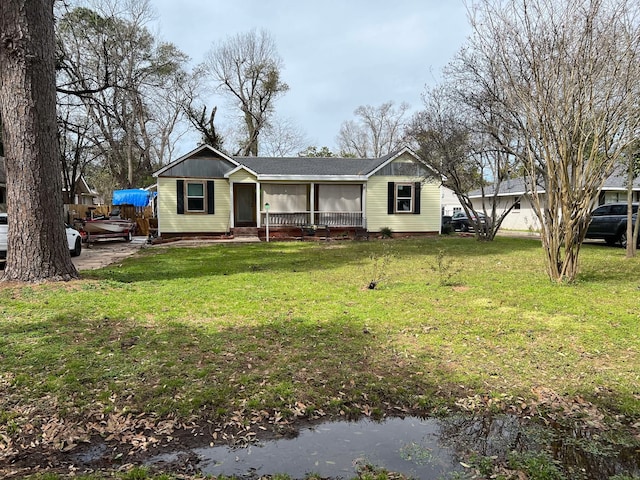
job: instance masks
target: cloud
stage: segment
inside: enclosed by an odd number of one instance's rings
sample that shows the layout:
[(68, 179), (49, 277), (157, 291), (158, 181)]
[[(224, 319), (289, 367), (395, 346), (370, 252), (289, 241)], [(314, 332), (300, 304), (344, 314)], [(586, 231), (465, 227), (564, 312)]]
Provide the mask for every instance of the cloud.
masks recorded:
[(238, 0), (231, 2), (224, 0), (203, 1), (199, 0), (151, 0), (158, 10), (161, 35), (191, 56), (194, 64), (201, 62), (213, 43), (223, 41), (229, 36), (255, 28), (268, 30), (273, 36), (284, 63), (283, 79), (290, 85), (290, 90), (277, 104), (278, 114), (296, 121), (318, 145), (333, 148), (341, 122), (352, 119), (355, 107), (366, 104), (377, 106), (387, 101), (406, 102), (419, 109), (425, 85), (434, 83), (440, 71), (460, 47), (469, 31), (463, 0), (398, 0), (391, 2), (384, 0), (311, 0), (305, 1), (283, 0)]

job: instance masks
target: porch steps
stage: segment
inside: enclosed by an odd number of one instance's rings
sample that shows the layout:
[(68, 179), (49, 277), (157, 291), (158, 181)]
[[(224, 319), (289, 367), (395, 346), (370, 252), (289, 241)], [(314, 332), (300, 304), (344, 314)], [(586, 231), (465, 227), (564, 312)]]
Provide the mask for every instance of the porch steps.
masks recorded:
[(258, 236), (258, 229), (254, 227), (235, 227), (232, 232), (234, 237), (234, 239), (248, 242), (252, 241), (259, 242), (260, 240)]

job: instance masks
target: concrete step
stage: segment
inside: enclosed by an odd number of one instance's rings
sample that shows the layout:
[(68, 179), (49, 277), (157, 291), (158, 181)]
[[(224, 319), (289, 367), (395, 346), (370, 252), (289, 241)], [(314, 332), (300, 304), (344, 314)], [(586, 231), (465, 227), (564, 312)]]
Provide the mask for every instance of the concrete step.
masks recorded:
[(252, 237), (258, 238), (258, 228), (254, 227), (235, 227), (232, 231), (235, 238), (245, 238), (249, 237), (254, 238)]

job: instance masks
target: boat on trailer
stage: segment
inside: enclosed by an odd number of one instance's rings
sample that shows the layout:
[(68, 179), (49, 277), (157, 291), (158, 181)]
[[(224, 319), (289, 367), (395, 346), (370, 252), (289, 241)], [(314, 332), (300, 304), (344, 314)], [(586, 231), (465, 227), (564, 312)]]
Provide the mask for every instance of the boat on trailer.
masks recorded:
[(136, 224), (131, 221), (123, 219), (110, 217), (84, 219), (80, 232), (84, 241), (88, 243), (102, 239), (117, 238), (121, 238), (127, 241), (131, 241), (134, 233)]

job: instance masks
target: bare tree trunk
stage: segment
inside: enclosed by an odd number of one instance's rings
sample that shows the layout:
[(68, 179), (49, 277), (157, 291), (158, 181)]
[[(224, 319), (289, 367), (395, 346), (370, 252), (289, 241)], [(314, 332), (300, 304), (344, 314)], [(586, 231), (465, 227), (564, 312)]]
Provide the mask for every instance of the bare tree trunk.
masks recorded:
[(633, 193), (633, 183), (635, 175), (634, 162), (634, 157), (632, 154), (628, 160), (627, 195), (627, 203), (628, 207), (627, 212), (627, 219), (626, 236), (627, 240), (626, 249), (626, 258), (632, 258), (636, 256), (636, 250), (637, 236), (634, 236), (633, 215), (632, 207)]
[(53, 0), (2, 0), (0, 9), (0, 107), (2, 112), (6, 159), (7, 193), (7, 209), (9, 218), (7, 263), (3, 280), (35, 282), (50, 280), (69, 280), (78, 277), (77, 271), (71, 261), (63, 221), (61, 164), (57, 139), (54, 58), (54, 31)]

